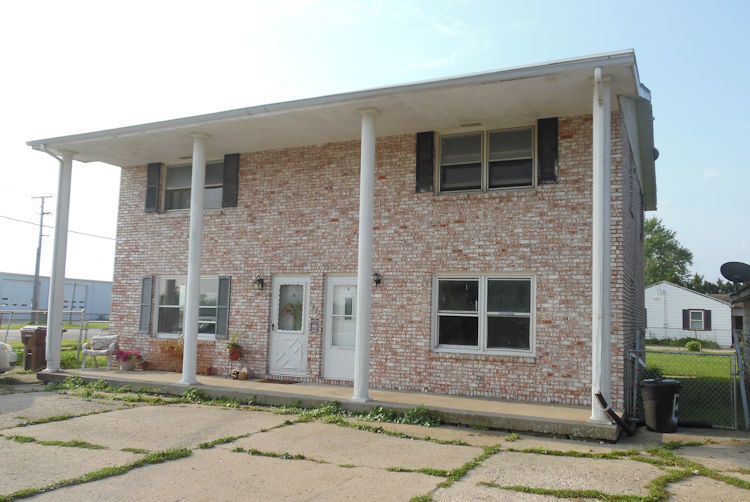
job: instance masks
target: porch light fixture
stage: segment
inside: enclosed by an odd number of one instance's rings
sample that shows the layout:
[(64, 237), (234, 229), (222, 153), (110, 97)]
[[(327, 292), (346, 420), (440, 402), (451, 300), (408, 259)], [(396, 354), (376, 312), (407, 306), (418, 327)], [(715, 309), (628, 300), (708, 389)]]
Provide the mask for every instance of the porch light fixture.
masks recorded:
[(382, 277), (380, 273), (376, 272), (375, 271), (372, 275), (372, 279), (375, 286), (379, 286), (380, 285), (382, 281)]
[(256, 274), (253, 282), (253, 286), (255, 290), (263, 290), (264, 286), (264, 279), (259, 276), (261, 275)]

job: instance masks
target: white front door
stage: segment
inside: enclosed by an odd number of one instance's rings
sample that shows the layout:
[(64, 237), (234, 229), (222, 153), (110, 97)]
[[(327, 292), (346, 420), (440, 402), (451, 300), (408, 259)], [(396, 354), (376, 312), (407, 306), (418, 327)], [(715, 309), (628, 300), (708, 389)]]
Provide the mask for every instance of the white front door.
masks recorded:
[(323, 358), (323, 374), (325, 378), (348, 380), (352, 380), (354, 371), (354, 355), (356, 320), (357, 290), (357, 276), (337, 277), (328, 277), (326, 288), (326, 307), (324, 353)]
[(308, 323), (309, 286), (310, 281), (308, 276), (281, 276), (273, 278), (271, 324), (269, 338), (269, 373), (273, 375), (300, 376), (305, 376), (307, 368)]

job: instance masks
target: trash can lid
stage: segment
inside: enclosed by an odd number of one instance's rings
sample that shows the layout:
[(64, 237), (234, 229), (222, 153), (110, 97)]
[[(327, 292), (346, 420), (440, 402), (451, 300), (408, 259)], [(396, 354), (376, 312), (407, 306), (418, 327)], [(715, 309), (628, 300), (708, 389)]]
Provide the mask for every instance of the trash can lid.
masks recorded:
[(21, 334), (22, 333), (33, 333), (43, 331), (47, 332), (46, 331), (46, 326), (36, 325), (27, 325), (20, 329)]
[(680, 382), (674, 379), (669, 379), (657, 378), (655, 379), (648, 379), (640, 381), (640, 385), (644, 387), (651, 387), (672, 386), (679, 386)]

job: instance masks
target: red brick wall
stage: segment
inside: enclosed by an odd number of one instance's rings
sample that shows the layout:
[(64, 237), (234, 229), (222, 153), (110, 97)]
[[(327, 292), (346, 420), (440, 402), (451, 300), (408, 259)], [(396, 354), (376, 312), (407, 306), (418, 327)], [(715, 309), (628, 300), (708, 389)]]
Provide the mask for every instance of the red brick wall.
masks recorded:
[[(591, 364), (591, 115), (559, 119), (559, 183), (532, 188), (482, 193), (447, 194), (415, 193), (415, 134), (377, 138), (374, 234), (374, 268), (384, 276), (382, 285), (372, 290), (371, 387), (583, 405), (590, 404)], [(360, 143), (342, 142), (283, 150), (245, 153), (241, 157), (238, 207), (204, 213), (203, 275), (232, 275), (230, 330), (241, 332), (245, 364), (253, 376), (266, 376), (272, 275), (303, 274), (311, 276), (310, 328), (306, 381), (322, 381), (322, 330), (325, 273), (356, 273)], [(431, 351), (432, 276), (440, 272), (525, 273), (536, 276), (536, 351), (534, 357), (438, 353)], [(188, 212), (144, 213), (146, 168), (142, 166), (122, 170), (120, 205), (112, 310), (112, 330), (121, 335), (121, 346), (141, 350), (156, 367), (169, 367), (156, 339), (137, 333), (141, 276), (187, 274)], [(629, 269), (643, 264), (619, 247), (632, 245), (631, 230), (623, 226), (622, 186), (633, 163), (623, 155), (620, 119), (615, 113), (613, 120), (612, 242), (613, 246), (613, 385), (615, 405), (622, 405), (623, 345), (628, 342), (634, 292), (623, 297), (622, 284), (643, 272)], [(223, 342), (200, 342), (198, 370), (210, 365), (224, 375), (230, 366)], [(256, 273), (264, 277), (269, 287), (257, 292), (251, 285)]]
[(613, 258), (612, 281), (612, 297), (613, 341), (611, 362), (613, 371), (612, 394), (617, 397), (614, 406), (624, 406), (624, 387), (625, 383), (620, 375), (626, 374), (629, 363), (628, 351), (635, 349), (636, 337), (643, 337), (641, 331), (645, 326), (645, 305), (644, 301), (645, 287), (644, 267), (645, 263), (643, 233), (644, 216), (640, 185), (623, 123), (613, 124), (613, 143), (618, 145), (616, 155), (613, 145), (612, 164), (612, 189), (613, 193), (612, 216), (612, 254)]

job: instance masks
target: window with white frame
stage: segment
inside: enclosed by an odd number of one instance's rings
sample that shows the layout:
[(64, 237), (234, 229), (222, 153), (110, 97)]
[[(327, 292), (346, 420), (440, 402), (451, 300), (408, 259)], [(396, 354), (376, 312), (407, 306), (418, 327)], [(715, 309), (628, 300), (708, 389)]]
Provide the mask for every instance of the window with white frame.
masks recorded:
[(533, 323), (533, 277), (508, 277), (491, 275), (459, 276), (442, 275), (435, 278), (435, 320), (434, 324), (436, 349), (443, 350), (481, 352), (532, 352), (534, 328)]
[(515, 129), (477, 132), (440, 136), (439, 188), (440, 192), (497, 189), (502, 188), (534, 186), (534, 127)]
[[(186, 277), (161, 277), (158, 282), (158, 311), (157, 330), (159, 334), (181, 334), (183, 330), (183, 321), (185, 304), (186, 286)], [(201, 277), (200, 283), (199, 318), (198, 333), (203, 334), (215, 335), (217, 320), (217, 304), (219, 288), (219, 277)]]
[(690, 319), (689, 317), (690, 326), (690, 330), (700, 330), (700, 331), (704, 330), (704, 310), (689, 310)]
[[(164, 197), (165, 210), (186, 209), (190, 207), (192, 164), (168, 166), (166, 170), (166, 177)], [(206, 163), (204, 194), (204, 209), (210, 209), (222, 208), (224, 169), (224, 161)]]

